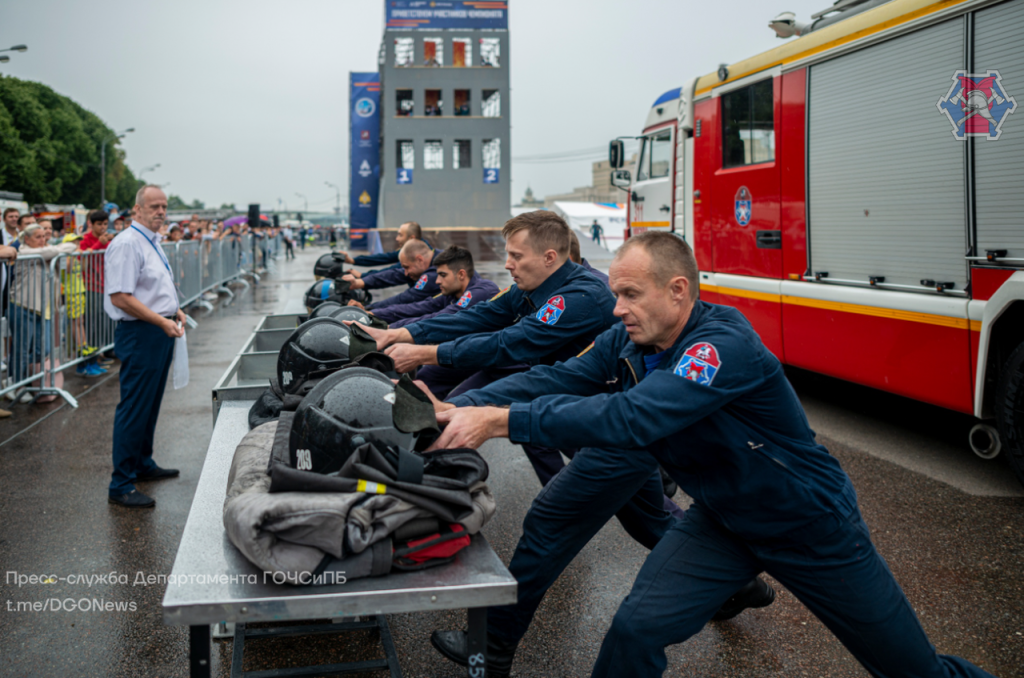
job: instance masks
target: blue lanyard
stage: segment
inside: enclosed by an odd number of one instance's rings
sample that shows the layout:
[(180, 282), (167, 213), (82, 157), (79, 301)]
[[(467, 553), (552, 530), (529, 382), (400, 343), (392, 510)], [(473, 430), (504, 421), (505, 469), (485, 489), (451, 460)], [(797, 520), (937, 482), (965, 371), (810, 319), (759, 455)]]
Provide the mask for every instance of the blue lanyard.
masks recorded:
[(149, 237), (148, 237), (139, 229), (132, 224), (131, 227), (142, 235), (151, 246), (157, 253), (165, 267), (171, 275), (173, 283), (173, 274), (166, 258), (162, 252)]

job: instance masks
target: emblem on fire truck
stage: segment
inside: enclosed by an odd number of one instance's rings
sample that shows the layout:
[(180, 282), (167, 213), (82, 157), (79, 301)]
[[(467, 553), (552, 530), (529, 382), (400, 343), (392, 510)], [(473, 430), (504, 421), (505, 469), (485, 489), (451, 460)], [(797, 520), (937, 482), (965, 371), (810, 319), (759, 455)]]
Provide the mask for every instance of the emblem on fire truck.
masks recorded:
[(741, 186), (737, 191), (735, 198), (735, 205), (734, 212), (737, 223), (741, 226), (745, 226), (750, 222), (752, 209), (752, 198), (750, 193), (746, 186)]
[(1016, 100), (1005, 91), (999, 71), (991, 70), (978, 74), (968, 74), (962, 69), (953, 74), (951, 87), (944, 97), (940, 98), (936, 105), (940, 112), (946, 115), (952, 125), (952, 133), (955, 138), (962, 140), (972, 136), (995, 140), (999, 139), (1002, 132), (1001, 128), (1009, 114), (1013, 113), (1017, 106)]

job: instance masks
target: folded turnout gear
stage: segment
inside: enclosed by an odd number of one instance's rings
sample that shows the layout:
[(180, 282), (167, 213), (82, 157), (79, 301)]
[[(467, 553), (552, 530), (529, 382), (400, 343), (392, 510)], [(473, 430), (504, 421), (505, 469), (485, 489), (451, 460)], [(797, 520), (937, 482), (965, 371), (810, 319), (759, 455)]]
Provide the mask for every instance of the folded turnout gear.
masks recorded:
[[(494, 514), (495, 501), (486, 483), (488, 465), (473, 449), (443, 450), (421, 455), (389, 449), (383, 451), (370, 441), (357, 448), (336, 472), (326, 475), (291, 467), (288, 442), (293, 413), (284, 413), (280, 419), (252, 429), (238, 445), (231, 467), (222, 518), (229, 540), (257, 567), (276, 576), (274, 580), (297, 584), (385, 575), (393, 570), (419, 569), (451, 561)], [(402, 462), (407, 454), (421, 458), (421, 464)], [(420, 466), (423, 474), (415, 481)], [(318, 580), (317, 575), (332, 575)]]

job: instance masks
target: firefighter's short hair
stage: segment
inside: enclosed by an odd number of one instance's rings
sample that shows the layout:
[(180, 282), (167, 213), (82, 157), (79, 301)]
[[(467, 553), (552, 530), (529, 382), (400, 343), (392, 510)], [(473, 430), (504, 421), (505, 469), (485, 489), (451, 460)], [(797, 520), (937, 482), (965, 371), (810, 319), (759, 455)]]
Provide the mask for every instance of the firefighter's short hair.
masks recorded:
[(578, 265), (582, 262), (581, 247), (578, 237), (574, 231), (571, 228), (569, 232), (570, 236), (570, 242), (569, 259)]
[(502, 229), (502, 236), (506, 241), (517, 232), (524, 230), (528, 231), (528, 237), (531, 247), (536, 253), (541, 254), (550, 249), (554, 250), (560, 257), (568, 257), (570, 246), (570, 229), (567, 223), (555, 213), (545, 210), (536, 210), (521, 214), (507, 221)]
[(615, 255), (620, 258), (629, 251), (638, 247), (643, 249), (651, 258), (655, 280), (660, 284), (667, 285), (671, 279), (680, 276), (685, 277), (689, 282), (689, 291), (691, 300), (697, 300), (699, 292), (698, 266), (692, 250), (685, 240), (674, 233), (663, 231), (648, 231), (628, 238)]

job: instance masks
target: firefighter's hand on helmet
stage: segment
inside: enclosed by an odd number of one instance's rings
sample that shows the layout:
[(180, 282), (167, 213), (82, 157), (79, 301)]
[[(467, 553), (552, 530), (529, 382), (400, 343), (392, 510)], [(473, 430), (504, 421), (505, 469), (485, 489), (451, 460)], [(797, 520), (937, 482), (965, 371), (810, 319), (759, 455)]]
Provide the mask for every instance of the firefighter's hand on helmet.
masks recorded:
[(342, 280), (350, 282), (351, 289), (361, 289), (365, 287), (365, 283), (361, 279), (356, 277), (350, 273), (348, 273), (342, 276)]
[(399, 343), (389, 347), (385, 352), (394, 361), (396, 371), (400, 373), (406, 373), (422, 365), (437, 365), (436, 355), (437, 351), (437, 346), (419, 346), (411, 344)]
[[(361, 272), (353, 269), (347, 272), (347, 273), (357, 278), (361, 278), (362, 274)], [(352, 262), (347, 262), (350, 263)]]
[(365, 306), (361, 303), (355, 300), (349, 300), (347, 304), (349, 306), (353, 306), (365, 310)]
[[(386, 330), (374, 328), (363, 324), (362, 329), (372, 337), (377, 343), (377, 351), (383, 351), (388, 347), (394, 344), (401, 343), (413, 343), (411, 335), (405, 328), (401, 328), (393, 330)], [(348, 325), (352, 325), (354, 321), (347, 320), (343, 322)]]
[(478, 448), (488, 439), (508, 436), (508, 426), (509, 410), (505, 408), (491, 407), (463, 407), (437, 413), (438, 423), (444, 427), (441, 436), (429, 449)]
[(350, 264), (354, 264), (353, 258), (351, 257), (349, 253), (344, 251), (340, 251), (339, 253), (343, 258), (344, 262)]
[[(440, 413), (455, 408), (456, 406), (450, 403), (444, 402), (436, 398), (427, 385), (421, 380), (414, 380), (413, 382), (428, 398), (432, 404), (436, 413)], [(397, 384), (397, 380), (394, 380)]]

